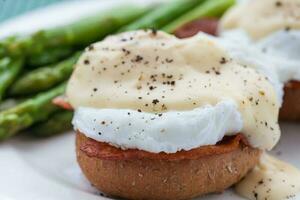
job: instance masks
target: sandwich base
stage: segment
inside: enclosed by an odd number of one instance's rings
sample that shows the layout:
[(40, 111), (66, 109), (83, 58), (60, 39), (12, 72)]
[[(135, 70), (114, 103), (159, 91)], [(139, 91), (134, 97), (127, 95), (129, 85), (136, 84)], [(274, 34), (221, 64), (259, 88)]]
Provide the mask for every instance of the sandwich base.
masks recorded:
[(279, 116), (280, 120), (291, 121), (300, 121), (300, 82), (298, 81), (291, 81), (287, 83), (286, 82), (284, 89), (284, 95), (283, 104), (280, 110), (280, 112)]
[(218, 144), (213, 146), (202, 147), (188, 151), (183, 151), (172, 154), (161, 153), (156, 154), (138, 150), (122, 150), (105, 143), (95, 141), (78, 132), (76, 138), (76, 150), (78, 162), (83, 172), (88, 179), (96, 188), (109, 195), (129, 199), (160, 200), (189, 199), (209, 193), (219, 193), (241, 180), (258, 162), (260, 155), (260, 150), (250, 147), (244, 137), (240, 134), (236, 136), (227, 138)]

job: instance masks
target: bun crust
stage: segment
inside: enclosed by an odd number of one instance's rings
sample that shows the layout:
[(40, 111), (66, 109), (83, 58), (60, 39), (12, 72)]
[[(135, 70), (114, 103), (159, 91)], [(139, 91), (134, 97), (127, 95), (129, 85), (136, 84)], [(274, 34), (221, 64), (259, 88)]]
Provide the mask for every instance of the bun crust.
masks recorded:
[(250, 170), (255, 166), (259, 159), (260, 154), (260, 150), (250, 147), (242, 135), (227, 138), (217, 145), (202, 147), (188, 151), (183, 151), (172, 154), (161, 153), (156, 154), (138, 150), (122, 150), (105, 143), (95, 141), (78, 132), (76, 138), (76, 150), (78, 162), (83, 172), (90, 182), (97, 188), (108, 195), (130, 199), (152, 199), (160, 200), (189, 199), (209, 193), (221, 192), (239, 181)]
[(300, 82), (298, 81), (291, 81), (287, 83), (286, 82), (284, 89), (284, 95), (283, 104), (280, 110), (280, 118), (281, 120), (292, 121), (300, 121), (300, 102), (299, 104), (300, 98)]

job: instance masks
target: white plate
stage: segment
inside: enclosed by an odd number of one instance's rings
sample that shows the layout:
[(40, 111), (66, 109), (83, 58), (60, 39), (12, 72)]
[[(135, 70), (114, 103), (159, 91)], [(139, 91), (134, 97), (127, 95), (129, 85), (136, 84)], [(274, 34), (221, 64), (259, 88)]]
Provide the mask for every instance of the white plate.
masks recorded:
[[(0, 144), (0, 200), (97, 200), (110, 199), (99, 195), (101, 194), (91, 186), (81, 173), (75, 159), (74, 140), (74, 133), (70, 132), (62, 135), (51, 138), (39, 140), (24, 136), (18, 137)], [(52, 26), (68, 22), (88, 13), (101, 10), (113, 5), (125, 1), (123, 0), (108, 0), (104, 1), (95, 0), (66, 2), (36, 11), (6, 22), (0, 26), (0, 38), (12, 33), (27, 33), (39, 28)], [(300, 125), (294, 124), (282, 124), (282, 140), (272, 153), (280, 158), (289, 162), (300, 168), (300, 158), (299, 154), (300, 138)], [(220, 195), (210, 195), (200, 199), (205, 200), (243, 200), (229, 190)], [(134, 2), (142, 3), (154, 1), (152, 0), (131, 0)]]
[[(78, 200), (91, 200), (98, 199), (96, 200), (107, 199), (100, 196), (98, 191), (91, 187), (80, 171), (75, 159), (74, 140), (74, 133), (70, 132), (62, 135), (46, 139), (35, 139), (28, 137), (22, 136), (6, 142), (0, 145), (0, 200)], [(300, 168), (299, 146), (300, 142), (300, 125), (287, 123), (282, 125), (283, 136), (279, 144), (272, 153), (278, 157), (295, 165)], [(227, 191), (220, 195), (212, 195), (200, 199), (207, 200), (243, 200), (231, 191)]]

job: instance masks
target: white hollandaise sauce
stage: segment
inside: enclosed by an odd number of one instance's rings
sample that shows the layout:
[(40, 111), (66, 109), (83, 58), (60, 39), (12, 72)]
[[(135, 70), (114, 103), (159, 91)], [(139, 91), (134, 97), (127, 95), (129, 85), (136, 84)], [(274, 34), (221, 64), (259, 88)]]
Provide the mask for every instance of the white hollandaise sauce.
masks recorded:
[(300, 81), (300, 30), (292, 30), (288, 31), (278, 31), (273, 33), (254, 44), (259, 51), (265, 56), (266, 60), (268, 60), (269, 66), (274, 68), (281, 82), (286, 83), (291, 80), (295, 80)]
[(249, 34), (252, 39), (257, 40), (261, 39), (271, 34), (280, 30), (294, 30), (300, 29), (300, 0), (249, 0), (236, 5), (229, 10), (222, 18), (220, 24), (220, 31), (228, 30), (233, 29), (243, 29)]
[[(256, 44), (252, 41), (246, 32), (240, 29), (235, 29), (237, 30), (232, 30), (223, 32), (219, 37), (210, 36), (211, 39), (214, 40), (225, 48), (232, 58), (241, 65), (254, 68), (261, 73), (265, 75), (272, 84), (276, 91), (278, 101), (282, 104), (283, 94), (283, 82), (280, 80), (288, 78), (285, 76), (287, 73), (281, 73), (282, 66), (274, 62), (275, 58), (271, 55), (267, 55), (261, 50), (264, 49), (257, 46), (261, 43)], [(294, 62), (293, 62), (285, 57), (276, 56), (278, 57), (275, 59), (279, 59), (283, 62), (286, 61), (290, 63), (291, 69), (285, 71), (295, 71)], [(296, 73), (288, 73), (293, 74), (294, 77)]]
[(238, 62), (243, 65), (247, 65), (249, 67), (254, 67), (269, 78), (269, 80), (273, 85), (276, 90), (279, 101), (282, 101), (283, 95), (283, 85), (292, 80), (300, 81), (300, 58), (299, 54), (300, 50), (300, 31), (278, 31), (258, 41), (252, 41), (248, 34), (244, 30), (238, 29), (222, 32), (220, 37), (212, 37), (225, 47), (232, 57)]
[(300, 171), (296, 168), (288, 163), (284, 162), (264, 153), (261, 157), (260, 161), (256, 167), (241, 181), (235, 186), (235, 189), (238, 194), (251, 200), (295, 200), (300, 199)]
[[(67, 88), (66, 94), (69, 101), (77, 113), (73, 122), (76, 129), (99, 141), (104, 141), (123, 148), (135, 148), (155, 152), (163, 151), (168, 153), (184, 149), (200, 147), (203, 143), (203, 137), (208, 137), (204, 142), (213, 145), (217, 143), (216, 138), (221, 138), (232, 130), (244, 133), (251, 145), (263, 149), (271, 149), (277, 142), (280, 136), (280, 131), (277, 121), (279, 105), (274, 88), (267, 77), (252, 68), (241, 65), (233, 60), (225, 49), (215, 41), (203, 34), (187, 39), (178, 39), (171, 35), (162, 32), (144, 31), (133, 31), (109, 37), (102, 41), (91, 46), (83, 53), (76, 66)], [(137, 120), (143, 116), (137, 113), (146, 113), (144, 118), (148, 117), (148, 114), (161, 114), (168, 116), (167, 112), (186, 112), (179, 118), (168, 117), (176, 121), (155, 119), (158, 127), (164, 131), (157, 133), (156, 128), (132, 131), (127, 118), (122, 114), (130, 109), (134, 114), (136, 124), (132, 127), (143, 127), (147, 121)], [(104, 121), (110, 121), (104, 126), (89, 127), (95, 132), (86, 132), (84, 124), (88, 123), (82, 116), (89, 108), (98, 109), (93, 118), (98, 124)], [(220, 116), (226, 116), (230, 122), (237, 121), (233, 126), (228, 124), (229, 127), (221, 128), (223, 123), (219, 124), (215, 123)], [(178, 123), (179, 129), (165, 137), (166, 133), (171, 133), (170, 125), (181, 119), (183, 123)], [(186, 144), (184, 148), (179, 143), (171, 142), (179, 138), (183, 138), (184, 134)], [(151, 148), (145, 146), (140, 142), (133, 141), (145, 139)], [(214, 111), (207, 115), (207, 109), (200, 109), (209, 106)], [(204, 129), (196, 124), (208, 124), (208, 128)], [(118, 136), (112, 136), (114, 128), (118, 129)], [(104, 112), (103, 109), (115, 109), (115, 112)], [(194, 119), (185, 116), (190, 116), (189, 111), (195, 115)], [(172, 146), (171, 150), (166, 150), (165, 145)], [(215, 127), (217, 131), (211, 132), (211, 127)], [(229, 104), (222, 103), (226, 101), (234, 102)], [(220, 102), (223, 108), (217, 105)], [(138, 143), (141, 146), (133, 146)], [(101, 131), (101, 135), (96, 134)], [(111, 142), (109, 138), (114, 138)]]
[[(296, 80), (300, 81), (300, 69), (299, 71), (300, 61), (300, 0), (251, 0), (238, 4), (228, 11), (221, 19), (219, 28), (220, 34), (226, 38), (234, 39), (236, 43), (242, 44), (256, 49), (256, 53), (252, 52), (247, 59), (257, 63), (257, 60), (264, 65), (274, 69), (282, 83), (286, 83), (292, 80)], [(236, 34), (237, 32), (242, 33), (243, 30), (244, 34)], [(239, 50), (244, 50), (240, 48)]]
[(299, 54), (300, 50), (300, 0), (250, 0), (236, 5), (225, 14), (220, 21), (219, 30), (220, 34), (223, 39), (232, 39), (229, 43), (230, 46), (235, 46), (237, 56), (241, 56), (242, 60), (264, 66), (273, 69), (282, 83), (286, 83), (292, 80), (300, 81), (300, 72), (299, 68), (300, 64), (300, 58)]

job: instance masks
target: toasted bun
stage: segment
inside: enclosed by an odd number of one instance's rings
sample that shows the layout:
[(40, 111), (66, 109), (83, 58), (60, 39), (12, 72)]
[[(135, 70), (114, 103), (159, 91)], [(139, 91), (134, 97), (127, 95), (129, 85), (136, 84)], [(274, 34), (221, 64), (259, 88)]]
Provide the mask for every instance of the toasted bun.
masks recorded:
[(183, 151), (172, 154), (161, 153), (157, 154), (138, 150), (122, 150), (106, 143), (98, 142), (87, 137), (80, 133), (77, 133), (76, 140), (76, 149), (78, 162), (83, 172), (90, 182), (97, 188), (108, 195), (130, 199), (157, 199), (171, 200), (178, 199), (188, 199), (209, 193), (221, 192), (232, 185), (236, 183), (251, 169), (255, 166), (259, 159), (260, 151), (249, 146), (242, 135), (227, 138), (217, 145), (202, 147), (188, 151)]
[(280, 110), (280, 118), (281, 120), (292, 121), (300, 121), (300, 102), (299, 104), (300, 98), (300, 82), (298, 81), (290, 81), (289, 83), (285, 84), (284, 91), (284, 98), (282, 107)]

